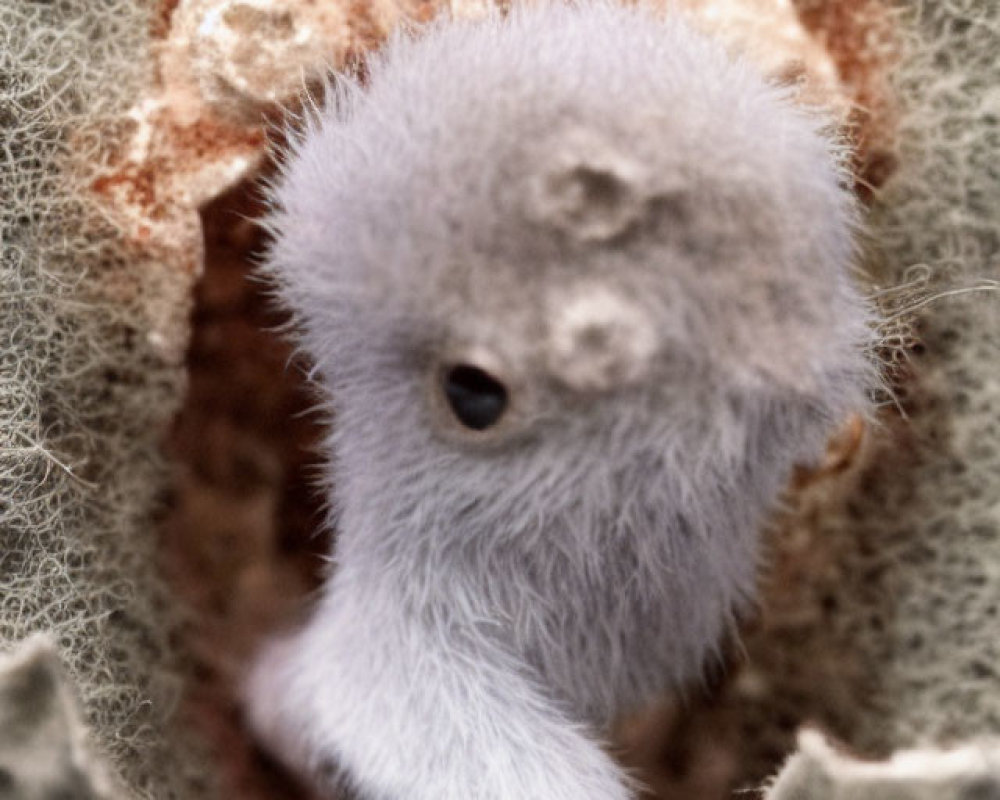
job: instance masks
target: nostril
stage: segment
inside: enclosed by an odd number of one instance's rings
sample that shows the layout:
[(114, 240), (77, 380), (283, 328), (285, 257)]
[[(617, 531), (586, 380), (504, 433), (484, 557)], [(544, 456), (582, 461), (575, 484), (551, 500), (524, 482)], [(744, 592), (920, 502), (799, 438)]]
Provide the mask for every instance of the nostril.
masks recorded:
[(508, 402), (508, 392), (503, 384), (485, 371), (470, 365), (456, 365), (445, 373), (443, 387), (449, 405), (456, 417), (463, 426), (478, 431), (484, 430), (495, 424), (504, 413)]
[(634, 382), (642, 378), (657, 347), (656, 332), (647, 314), (639, 303), (602, 286), (582, 285), (568, 291), (561, 291), (550, 299), (548, 354), (549, 368), (563, 384), (580, 391), (605, 391)]

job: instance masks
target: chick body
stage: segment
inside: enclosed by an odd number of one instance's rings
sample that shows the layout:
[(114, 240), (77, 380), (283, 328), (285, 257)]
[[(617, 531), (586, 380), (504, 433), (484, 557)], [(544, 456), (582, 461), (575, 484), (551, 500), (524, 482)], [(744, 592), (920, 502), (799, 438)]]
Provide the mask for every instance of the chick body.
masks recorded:
[[(626, 799), (630, 784), (597, 743), (613, 717), (697, 676), (753, 593), (758, 529), (794, 464), (818, 457), (831, 426), (866, 403), (870, 314), (851, 283), (856, 217), (839, 150), (819, 119), (681, 20), (596, 1), (568, 6), (548, 2), (475, 22), (440, 22), (417, 38), (398, 37), (371, 64), (367, 88), (341, 83), (293, 147), (273, 194), (273, 244), (265, 267), (295, 314), (337, 420), (330, 444), (329, 485), (337, 515), (336, 565), (306, 626), (265, 649), (247, 684), (252, 723), (280, 756), (322, 783), (331, 764), (366, 798), (391, 800)], [(455, 397), (489, 393), (497, 418), (476, 429), (466, 424)]]

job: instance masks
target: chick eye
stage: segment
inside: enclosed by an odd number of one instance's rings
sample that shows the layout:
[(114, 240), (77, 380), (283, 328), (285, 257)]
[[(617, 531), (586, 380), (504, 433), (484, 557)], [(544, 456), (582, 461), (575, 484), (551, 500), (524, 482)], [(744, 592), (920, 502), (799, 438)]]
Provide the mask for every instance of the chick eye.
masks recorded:
[(458, 365), (451, 368), (445, 373), (443, 387), (449, 406), (460, 423), (469, 429), (480, 431), (489, 428), (499, 420), (507, 406), (508, 394), (504, 385), (483, 370), (467, 365)]

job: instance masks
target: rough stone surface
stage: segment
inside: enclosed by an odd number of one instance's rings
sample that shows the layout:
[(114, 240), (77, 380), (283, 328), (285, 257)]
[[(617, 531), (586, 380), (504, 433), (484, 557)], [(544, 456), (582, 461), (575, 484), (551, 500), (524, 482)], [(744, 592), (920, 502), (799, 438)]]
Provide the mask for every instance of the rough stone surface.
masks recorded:
[(76, 800), (114, 800), (122, 796), (120, 787), (114, 787), (109, 771), (95, 756), (78, 710), (76, 700), (56, 656), (54, 646), (43, 636), (39, 635), (24, 643), (16, 652), (0, 656), (0, 796), (14, 800), (43, 800), (55, 797), (70, 797)]
[(786, 765), (767, 793), (766, 800), (927, 800), (994, 800), (1000, 796), (1000, 741), (986, 740), (948, 750), (900, 750), (885, 762), (864, 762), (839, 753), (816, 731), (804, 731), (799, 737), (799, 751)]

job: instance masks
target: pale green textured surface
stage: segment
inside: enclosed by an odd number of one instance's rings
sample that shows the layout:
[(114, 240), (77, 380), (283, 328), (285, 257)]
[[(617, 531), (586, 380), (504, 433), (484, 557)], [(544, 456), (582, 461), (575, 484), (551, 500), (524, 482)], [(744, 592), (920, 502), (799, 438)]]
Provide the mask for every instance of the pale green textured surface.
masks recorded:
[[(194, 798), (195, 784), (187, 782), (188, 753), (168, 737), (166, 725), (179, 700), (180, 678), (170, 636), (173, 614), (157, 576), (155, 508), (166, 477), (157, 449), (159, 437), (181, 393), (181, 366), (165, 364), (146, 341), (148, 305), (156, 300), (156, 282), (172, 280), (164, 265), (133, 263), (118, 233), (97, 218), (84, 189), (116, 141), (115, 125), (146, 79), (151, 4), (124, 0), (64, 0), (52, 3), (0, 0), (0, 507), (0, 649), (7, 650), (34, 631), (50, 631), (79, 690), (96, 742), (136, 796)], [(72, 162), (87, 167), (74, 173)]]
[(873, 219), (873, 231), (886, 256), (887, 279), (902, 280), (908, 266), (925, 263), (936, 273), (951, 268), (968, 275), (1000, 275), (1000, 61), (1000, 5), (990, 0), (924, 0), (918, 3), (896, 0), (898, 33), (904, 55), (901, 64), (892, 70), (893, 84), (903, 113), (899, 129), (900, 169), (883, 191)]

